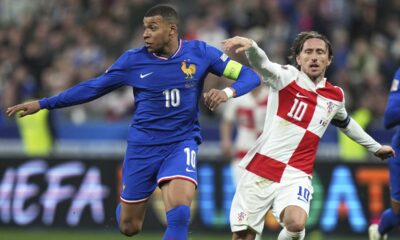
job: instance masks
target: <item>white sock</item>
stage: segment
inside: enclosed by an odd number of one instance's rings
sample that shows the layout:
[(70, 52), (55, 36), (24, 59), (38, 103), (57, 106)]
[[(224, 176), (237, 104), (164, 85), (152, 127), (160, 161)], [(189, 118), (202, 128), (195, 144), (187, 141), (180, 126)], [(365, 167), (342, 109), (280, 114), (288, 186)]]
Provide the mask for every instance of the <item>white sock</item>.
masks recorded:
[(255, 239), (253, 240), (261, 240), (262, 238), (261, 239), (261, 234), (256, 234)]
[(289, 231), (285, 228), (283, 228), (280, 232), (280, 233), (277, 240), (303, 240), (305, 236), (305, 229), (299, 232), (291, 232)]

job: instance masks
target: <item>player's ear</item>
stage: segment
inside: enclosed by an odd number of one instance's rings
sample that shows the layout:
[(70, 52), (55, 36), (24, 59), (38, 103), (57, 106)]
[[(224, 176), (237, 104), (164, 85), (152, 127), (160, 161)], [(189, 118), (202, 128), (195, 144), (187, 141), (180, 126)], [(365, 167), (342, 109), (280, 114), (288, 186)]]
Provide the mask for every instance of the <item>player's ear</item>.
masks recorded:
[(332, 62), (333, 56), (328, 59), (328, 63), (327, 66), (329, 66)]
[(298, 66), (301, 66), (300, 57), (300, 55), (297, 55), (295, 59)]
[(171, 35), (177, 34), (178, 28), (177, 30), (177, 25), (175, 24), (170, 24), (170, 35)]

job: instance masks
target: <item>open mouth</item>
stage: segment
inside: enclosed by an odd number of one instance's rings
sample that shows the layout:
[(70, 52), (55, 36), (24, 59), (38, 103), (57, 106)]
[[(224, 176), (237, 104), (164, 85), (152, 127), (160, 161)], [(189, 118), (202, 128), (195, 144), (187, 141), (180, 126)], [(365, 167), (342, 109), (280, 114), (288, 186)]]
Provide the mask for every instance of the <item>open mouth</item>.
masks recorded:
[(314, 70), (318, 70), (319, 69), (319, 65), (317, 64), (310, 64), (310, 69)]

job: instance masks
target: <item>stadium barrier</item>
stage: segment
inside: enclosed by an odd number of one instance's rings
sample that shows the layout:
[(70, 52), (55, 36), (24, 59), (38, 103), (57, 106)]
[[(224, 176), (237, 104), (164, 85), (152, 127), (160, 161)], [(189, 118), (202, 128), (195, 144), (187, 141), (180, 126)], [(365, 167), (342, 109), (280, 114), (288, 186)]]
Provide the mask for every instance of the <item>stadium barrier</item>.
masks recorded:
[[(120, 180), (121, 161), (113, 159), (96, 160), (75, 158), (71, 159), (33, 158), (2, 158), (0, 162), (0, 227), (36, 226), (44, 227), (93, 228), (112, 228), (116, 226), (115, 217), (115, 207), (118, 201)], [(317, 229), (325, 233), (365, 234), (370, 223), (376, 221), (382, 211), (389, 206), (388, 171), (385, 164), (379, 162), (373, 163), (349, 163), (317, 161), (313, 179), (314, 192), (307, 229), (310, 230)], [(195, 231), (230, 231), (228, 222), (230, 205), (235, 190), (232, 182), (230, 164), (226, 162), (219, 162), (214, 159), (200, 159), (197, 167), (199, 184), (196, 201), (193, 203), (191, 229)], [(147, 230), (162, 230), (165, 222), (164, 210), (159, 190), (152, 195), (144, 227)], [(265, 231), (277, 231), (280, 227), (269, 213), (266, 218)], [(307, 193), (298, 191), (299, 198), (308, 198)]]

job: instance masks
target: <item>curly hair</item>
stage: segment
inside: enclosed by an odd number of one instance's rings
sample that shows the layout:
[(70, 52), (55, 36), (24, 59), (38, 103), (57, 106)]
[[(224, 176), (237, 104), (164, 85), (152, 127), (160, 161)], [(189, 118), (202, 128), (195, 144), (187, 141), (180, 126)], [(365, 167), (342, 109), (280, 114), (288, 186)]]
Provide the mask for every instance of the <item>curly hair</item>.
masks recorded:
[(300, 67), (297, 63), (295, 58), (299, 55), (303, 48), (304, 44), (305, 41), (312, 38), (317, 38), (323, 40), (325, 43), (328, 51), (328, 55), (329, 59), (333, 58), (332, 46), (330, 42), (327, 37), (315, 31), (309, 31), (305, 32), (302, 32), (298, 34), (293, 43), (290, 49), (290, 52), (289, 59), (296, 68), (300, 69)]

